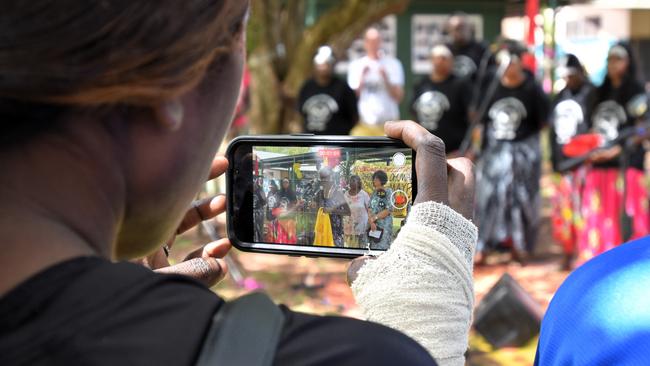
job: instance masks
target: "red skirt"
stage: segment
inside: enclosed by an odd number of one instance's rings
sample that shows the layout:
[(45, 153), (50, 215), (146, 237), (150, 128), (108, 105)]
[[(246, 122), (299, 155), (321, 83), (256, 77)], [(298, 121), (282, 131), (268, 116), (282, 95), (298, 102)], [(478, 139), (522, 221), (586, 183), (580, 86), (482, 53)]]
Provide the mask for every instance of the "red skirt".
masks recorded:
[[(595, 256), (623, 243), (625, 238), (622, 231), (623, 183), (617, 168), (606, 168), (604, 169), (593, 169), (586, 174), (582, 195), (580, 215), (575, 223), (577, 251), (577, 264), (583, 263)], [(633, 240), (648, 235), (650, 226), (650, 219), (648, 211), (648, 192), (643, 171), (631, 168), (626, 171), (627, 185), (627, 198), (625, 204), (625, 211), (631, 219), (631, 236), (626, 240)]]
[(557, 174), (553, 175), (554, 184), (553, 186), (554, 190), (551, 199), (552, 210), (551, 221), (552, 234), (555, 241), (561, 245), (565, 254), (574, 254), (576, 250), (577, 233), (576, 226), (581, 221), (580, 212), (580, 206), (584, 177), (586, 173), (584, 169), (579, 170), (561, 175)]

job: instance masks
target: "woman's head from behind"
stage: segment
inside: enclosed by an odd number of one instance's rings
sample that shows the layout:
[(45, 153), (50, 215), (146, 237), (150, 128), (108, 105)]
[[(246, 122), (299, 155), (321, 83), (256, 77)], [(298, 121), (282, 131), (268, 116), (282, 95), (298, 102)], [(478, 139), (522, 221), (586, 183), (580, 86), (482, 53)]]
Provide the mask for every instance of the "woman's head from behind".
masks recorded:
[[(0, 16), (0, 71), (0, 120), (6, 133), (0, 141), (0, 160), (23, 163), (9, 164), (14, 170), (3, 173), (15, 178), (32, 169), (36, 175), (41, 167), (57, 166), (71, 184), (66, 187), (54, 180), (62, 178), (40, 173), (49, 184), (54, 194), (69, 194), (74, 205), (85, 206), (91, 211), (101, 205), (109, 205), (115, 220), (113, 254), (120, 258), (147, 254), (170, 237), (189, 203), (207, 175), (213, 156), (229, 124), (237, 97), (243, 59), (243, 30), (247, 1), (196, 0), (178, 1), (166, 0), (81, 2), (36, 0), (28, 2), (3, 1)], [(64, 200), (43, 202), (68, 216), (75, 216)]]

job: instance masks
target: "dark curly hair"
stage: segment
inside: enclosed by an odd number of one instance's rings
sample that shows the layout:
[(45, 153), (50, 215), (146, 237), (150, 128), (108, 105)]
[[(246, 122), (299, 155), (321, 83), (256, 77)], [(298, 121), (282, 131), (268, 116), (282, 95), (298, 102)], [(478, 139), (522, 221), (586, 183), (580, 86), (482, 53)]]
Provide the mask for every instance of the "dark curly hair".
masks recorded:
[(349, 185), (352, 185), (353, 182), (356, 182), (359, 190), (363, 190), (363, 184), (361, 178), (357, 175), (351, 175), (349, 179)]
[(379, 179), (379, 180), (383, 186), (384, 185), (387, 183), (388, 179), (388, 177), (385, 171), (381, 170), (378, 170), (374, 172), (372, 176), (372, 180)]

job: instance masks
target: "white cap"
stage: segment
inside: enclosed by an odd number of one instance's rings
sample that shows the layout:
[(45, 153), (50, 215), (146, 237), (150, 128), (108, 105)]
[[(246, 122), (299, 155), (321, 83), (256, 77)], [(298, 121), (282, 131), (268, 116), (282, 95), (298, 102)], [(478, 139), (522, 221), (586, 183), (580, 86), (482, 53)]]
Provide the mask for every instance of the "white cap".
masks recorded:
[(326, 64), (330, 64), (330, 65), (334, 64), (335, 59), (334, 58), (332, 49), (328, 46), (320, 46), (316, 54), (313, 59), (313, 62), (318, 65)]
[(447, 46), (442, 44), (438, 44), (431, 49), (431, 56), (434, 57), (441, 56), (439, 57), (453, 58), (453, 54)]
[(629, 57), (628, 51), (622, 46), (620, 45), (616, 45), (612, 47), (611, 47), (608, 53), (608, 58), (613, 56), (614, 57), (625, 59), (628, 59)]

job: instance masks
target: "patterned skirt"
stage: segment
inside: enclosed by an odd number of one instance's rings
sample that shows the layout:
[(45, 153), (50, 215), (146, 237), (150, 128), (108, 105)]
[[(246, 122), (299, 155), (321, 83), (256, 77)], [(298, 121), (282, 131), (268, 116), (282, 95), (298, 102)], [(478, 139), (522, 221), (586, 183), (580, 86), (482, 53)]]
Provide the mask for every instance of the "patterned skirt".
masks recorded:
[(532, 252), (535, 245), (539, 220), (540, 200), (539, 193), (541, 169), (541, 155), (539, 145), (539, 135), (534, 135), (520, 141), (501, 141), (484, 150), (477, 163), (476, 190), (476, 214), (479, 230), (479, 239), (476, 251), (483, 252), (497, 248), (500, 244), (511, 242), (516, 249)]
[[(648, 210), (648, 192), (643, 171), (631, 168), (626, 171), (627, 185), (627, 198), (625, 204), (625, 210), (630, 220), (628, 226), (623, 219), (623, 183), (619, 168), (606, 168), (604, 169), (593, 169), (587, 173), (582, 194), (581, 217), (576, 226), (577, 238), (577, 264), (583, 263), (595, 256), (615, 247), (621, 244), (626, 240), (633, 240), (650, 234), (650, 218)], [(628, 231), (626, 239), (625, 231)]]
[(584, 222), (581, 213), (582, 197), (585, 179), (588, 170), (584, 166), (577, 170), (563, 174), (554, 174), (552, 177), (554, 190), (551, 199), (551, 205), (552, 209), (551, 218), (551, 225), (552, 235), (556, 242), (561, 245), (565, 254), (572, 254), (576, 253), (577, 231), (578, 227)]

